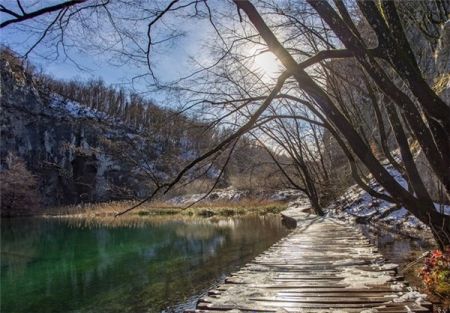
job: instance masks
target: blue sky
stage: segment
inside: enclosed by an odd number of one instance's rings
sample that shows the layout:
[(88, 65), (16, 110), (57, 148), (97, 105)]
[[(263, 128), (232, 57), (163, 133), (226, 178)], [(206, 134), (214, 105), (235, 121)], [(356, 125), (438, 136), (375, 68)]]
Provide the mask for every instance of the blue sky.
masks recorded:
[[(164, 92), (151, 90), (149, 86), (149, 79), (131, 79), (137, 76), (149, 73), (148, 67), (139, 60), (144, 55), (142, 48), (147, 46), (147, 26), (152, 17), (148, 15), (149, 3), (155, 7), (157, 2), (142, 2), (146, 7), (124, 6), (117, 1), (111, 1), (110, 13), (118, 23), (113, 26), (102, 8), (103, 16), (92, 18), (90, 10), (86, 10), (88, 25), (83, 26), (77, 21), (72, 21), (65, 29), (66, 54), (62, 53), (62, 46), (57, 44), (59, 39), (58, 30), (49, 33), (44, 41), (37, 46), (29, 56), (31, 62), (53, 77), (67, 80), (71, 79), (84, 80), (101, 78), (109, 85), (123, 86), (133, 90), (163, 106), (176, 106), (179, 99), (170, 98)], [(203, 7), (203, 17), (198, 18), (192, 16), (195, 12), (192, 5), (181, 11), (171, 12), (157, 23), (152, 31), (153, 42), (164, 42), (152, 49), (151, 62), (155, 73), (162, 82), (172, 81), (192, 73), (200, 67), (191, 63), (191, 56), (203, 66), (211, 66), (220, 56), (217, 52), (215, 58), (211, 57), (209, 48), (205, 48), (205, 44), (215, 45), (218, 38), (206, 15), (207, 9)], [(22, 56), (36, 41), (55, 16), (50, 14), (41, 18), (2, 29), (0, 34), (2, 42)], [(208, 1), (214, 15), (216, 26), (229, 31), (242, 31), (240, 23), (234, 25), (229, 16), (237, 19), (235, 6), (223, 0)], [(247, 51), (241, 50), (243, 54), (258, 54), (255, 58), (255, 66), (269, 81), (273, 81), (279, 75), (280, 65), (271, 53), (256, 53), (261, 47), (256, 45)], [(61, 1), (42, 1), (34, 0), (37, 6), (25, 10), (36, 10), (38, 7)], [(175, 40), (164, 41), (170, 32), (175, 30), (184, 36), (177, 36)], [(189, 0), (180, 0), (178, 5), (182, 6), (192, 2)], [(162, 1), (159, 10), (165, 7), (169, 1)], [(15, 1), (3, 0), (6, 4), (14, 5)], [(117, 24), (121, 32), (114, 31)], [(58, 57), (54, 57), (56, 51), (60, 51)], [(124, 41), (121, 34), (126, 34)], [(132, 60), (127, 59), (132, 54)]]
[[(143, 73), (148, 73), (148, 69), (144, 66), (129, 62), (119, 66), (115, 65), (114, 55), (105, 51), (105, 53), (91, 53), (88, 49), (68, 48), (67, 52), (68, 58), (61, 53), (59, 58), (45, 59), (56, 51), (56, 41), (48, 40), (38, 45), (29, 56), (29, 60), (45, 72), (59, 79), (73, 79), (84, 80), (101, 78), (108, 84), (132, 88), (144, 93), (148, 91), (146, 81), (142, 79), (134, 80), (132, 85), (132, 78)], [(188, 73), (192, 70), (189, 60), (189, 56), (197, 56), (203, 54), (200, 43), (210, 31), (206, 21), (188, 19), (188, 20), (170, 21), (170, 27), (174, 25), (184, 32), (185, 36), (179, 38), (160, 50), (156, 51), (152, 57), (157, 75), (164, 81), (172, 80)], [(23, 55), (36, 40), (41, 33), (33, 34), (32, 29), (41, 26), (35, 21), (24, 24), (9, 26), (1, 30), (0, 37), (1, 42), (20, 54)], [(99, 38), (83, 38), (76, 33), (73, 37), (77, 45), (89, 45), (90, 40), (95, 40)], [(163, 105), (167, 105), (164, 101), (164, 95), (156, 93), (144, 94)], [(46, 4), (50, 4), (56, 1), (34, 1), (35, 5), (30, 10)], [(137, 32), (146, 32), (146, 24), (142, 24), (138, 27), (145, 29), (136, 29)], [(5, 0), (4, 5), (15, 6), (15, 1)], [(53, 15), (47, 15), (44, 20), (49, 21)], [(155, 37), (160, 35), (156, 32)], [(209, 60), (204, 60), (206, 64)], [(83, 67), (82, 71), (79, 66)]]

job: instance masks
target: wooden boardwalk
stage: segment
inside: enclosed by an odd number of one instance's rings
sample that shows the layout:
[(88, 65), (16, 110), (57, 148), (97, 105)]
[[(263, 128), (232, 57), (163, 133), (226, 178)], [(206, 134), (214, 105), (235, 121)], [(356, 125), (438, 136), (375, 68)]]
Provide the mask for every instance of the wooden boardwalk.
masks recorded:
[(372, 313), (377, 312), (391, 313), (408, 312), (430, 312), (431, 304), (425, 301), (418, 301), (407, 292), (406, 283), (397, 274), (397, 266), (393, 264), (386, 264), (384, 259), (360, 232), (350, 225), (328, 218), (321, 218), (301, 213), (294, 209), (290, 209), (283, 214), (291, 223), (295, 220), (298, 224), (294, 231), (241, 269), (226, 279), (225, 283), (210, 291), (207, 296), (198, 301), (196, 309), (188, 312), (216, 312), (221, 311), (244, 312), (333, 312), (337, 313), (352, 312)]

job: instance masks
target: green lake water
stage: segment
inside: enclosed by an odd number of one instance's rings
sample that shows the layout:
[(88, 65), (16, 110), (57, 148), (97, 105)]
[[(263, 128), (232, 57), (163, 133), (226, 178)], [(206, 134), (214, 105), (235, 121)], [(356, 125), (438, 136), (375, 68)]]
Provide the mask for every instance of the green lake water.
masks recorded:
[(19, 219), (1, 219), (1, 313), (80, 312), (104, 313), (109, 312), (177, 312), (192, 306), (196, 298), (229, 273), (238, 268), (266, 249), (288, 233), (278, 216), (268, 215), (212, 220), (153, 220), (149, 218), (144, 222), (115, 225), (88, 223), (81, 220), (64, 220), (39, 218)]

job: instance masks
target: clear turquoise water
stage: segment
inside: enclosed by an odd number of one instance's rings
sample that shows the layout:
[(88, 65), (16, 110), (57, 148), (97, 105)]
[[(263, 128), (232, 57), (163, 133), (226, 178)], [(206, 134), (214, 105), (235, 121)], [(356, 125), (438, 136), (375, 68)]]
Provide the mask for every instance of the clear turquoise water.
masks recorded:
[(115, 227), (104, 225), (87, 226), (83, 223), (38, 218), (22, 219), (2, 219), (1, 224), (1, 312), (49, 313), (54, 312), (158, 312), (202, 293), (226, 274), (242, 265), (287, 234), (278, 216), (254, 216), (223, 220), (213, 223), (202, 221), (172, 221)]

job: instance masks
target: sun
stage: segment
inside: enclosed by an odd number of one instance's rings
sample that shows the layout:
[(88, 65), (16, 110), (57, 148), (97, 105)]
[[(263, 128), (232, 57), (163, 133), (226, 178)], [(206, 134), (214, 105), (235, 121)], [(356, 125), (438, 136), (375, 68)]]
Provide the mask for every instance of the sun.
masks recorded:
[(276, 57), (273, 53), (269, 51), (264, 51), (266, 52), (259, 53), (255, 53), (254, 63), (257, 70), (262, 72), (263, 73), (265, 78), (275, 79), (278, 77), (282, 67), (280, 63)]

